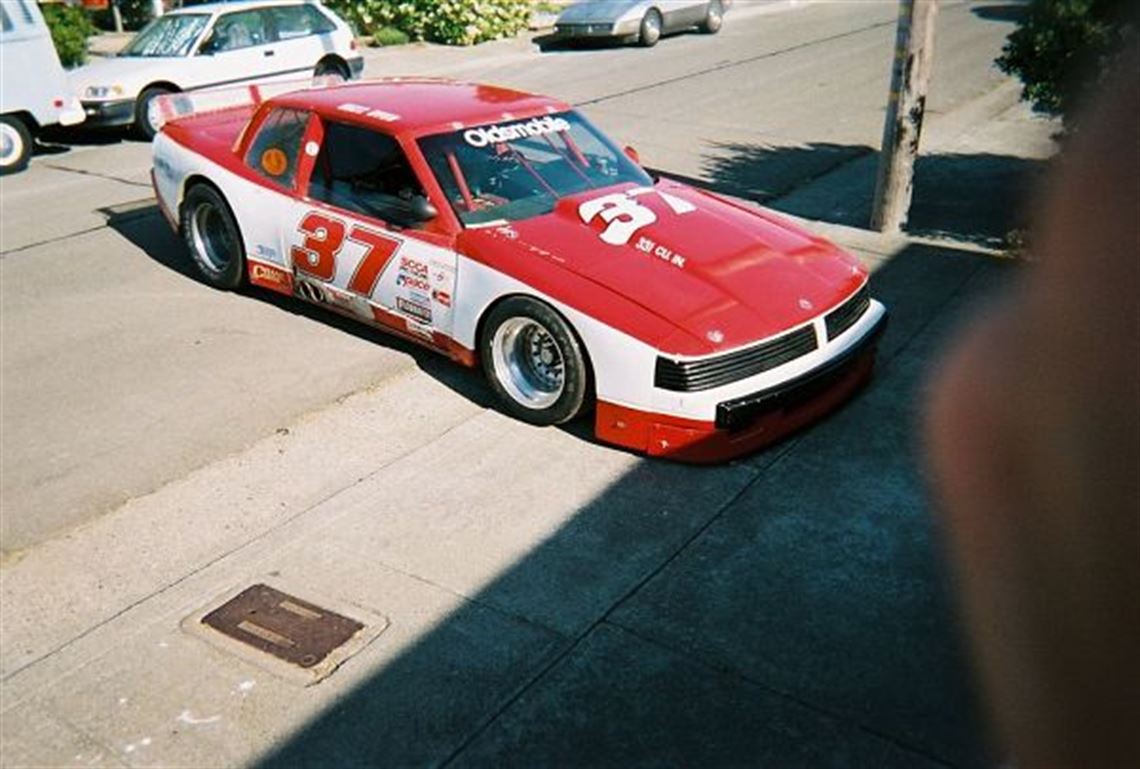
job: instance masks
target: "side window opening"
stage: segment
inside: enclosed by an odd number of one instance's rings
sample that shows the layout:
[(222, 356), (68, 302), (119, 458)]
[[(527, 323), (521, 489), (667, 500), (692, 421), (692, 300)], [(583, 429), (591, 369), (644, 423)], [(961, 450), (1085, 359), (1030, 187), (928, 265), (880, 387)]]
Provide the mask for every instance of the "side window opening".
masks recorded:
[(261, 124), (247, 154), (245, 161), (248, 166), (267, 179), (283, 187), (291, 188), (295, 180), (301, 144), (308, 121), (308, 113), (292, 109), (275, 109)]
[(424, 219), (416, 214), (417, 204), (427, 201), (422, 187), (398, 142), (392, 137), (365, 127), (332, 122), (325, 123), (324, 141), (316, 160), (309, 187), (309, 197), (347, 210), (400, 226), (419, 226)]
[(266, 27), (266, 18), (260, 9), (226, 14), (218, 18), (210, 38), (205, 47), (210, 53), (215, 53), (241, 49), (271, 42)]

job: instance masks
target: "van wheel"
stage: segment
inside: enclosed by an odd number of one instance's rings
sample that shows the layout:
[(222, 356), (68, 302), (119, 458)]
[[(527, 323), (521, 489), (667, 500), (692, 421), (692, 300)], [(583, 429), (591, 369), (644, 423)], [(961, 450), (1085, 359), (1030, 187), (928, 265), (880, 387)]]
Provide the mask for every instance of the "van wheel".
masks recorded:
[(136, 101), (134, 129), (137, 135), (145, 141), (151, 141), (160, 129), (159, 116), (154, 101), (157, 97), (172, 93), (170, 89), (159, 86), (152, 86), (143, 90)]
[(0, 174), (5, 174), (19, 172), (27, 166), (32, 150), (32, 137), (25, 123), (15, 116), (3, 115), (0, 119)]

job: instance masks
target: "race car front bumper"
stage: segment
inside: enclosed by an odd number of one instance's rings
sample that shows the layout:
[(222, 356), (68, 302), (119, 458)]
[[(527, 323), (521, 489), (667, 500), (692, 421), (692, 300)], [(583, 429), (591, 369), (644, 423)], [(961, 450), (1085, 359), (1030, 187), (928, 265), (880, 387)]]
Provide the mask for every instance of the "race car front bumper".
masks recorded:
[(887, 317), (884, 312), (856, 343), (822, 366), (777, 386), (718, 403), (714, 421), (693, 420), (672, 415), (656, 414), (601, 401), (597, 404), (595, 430), (598, 439), (650, 454), (684, 462), (705, 464), (726, 461), (758, 450), (816, 421), (845, 402), (868, 381), (872, 373), (878, 341), (886, 327)]
[(108, 127), (129, 125), (135, 122), (135, 99), (129, 98), (127, 99), (88, 101), (82, 101), (83, 110), (86, 116), (85, 124), (92, 127)]

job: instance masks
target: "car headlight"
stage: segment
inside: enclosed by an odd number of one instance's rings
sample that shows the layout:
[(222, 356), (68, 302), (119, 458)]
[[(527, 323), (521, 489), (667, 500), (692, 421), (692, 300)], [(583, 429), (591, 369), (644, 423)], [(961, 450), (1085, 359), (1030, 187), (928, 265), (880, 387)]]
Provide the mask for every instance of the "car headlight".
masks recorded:
[(88, 86), (85, 90), (85, 97), (89, 98), (100, 99), (115, 97), (123, 95), (125, 89), (120, 85), (112, 85), (108, 86)]

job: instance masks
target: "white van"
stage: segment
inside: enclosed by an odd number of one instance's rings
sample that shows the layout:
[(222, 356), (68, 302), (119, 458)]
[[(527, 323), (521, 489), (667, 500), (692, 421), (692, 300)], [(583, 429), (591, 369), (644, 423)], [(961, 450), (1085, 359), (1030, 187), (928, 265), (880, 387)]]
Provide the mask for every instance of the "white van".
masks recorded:
[(32, 138), (41, 128), (54, 124), (70, 125), (84, 121), (85, 114), (79, 99), (70, 92), (67, 77), (62, 67), (43, 17), (34, 0), (3, 0), (0, 4), (0, 136), (0, 175), (20, 171), (26, 166), (33, 147)]

